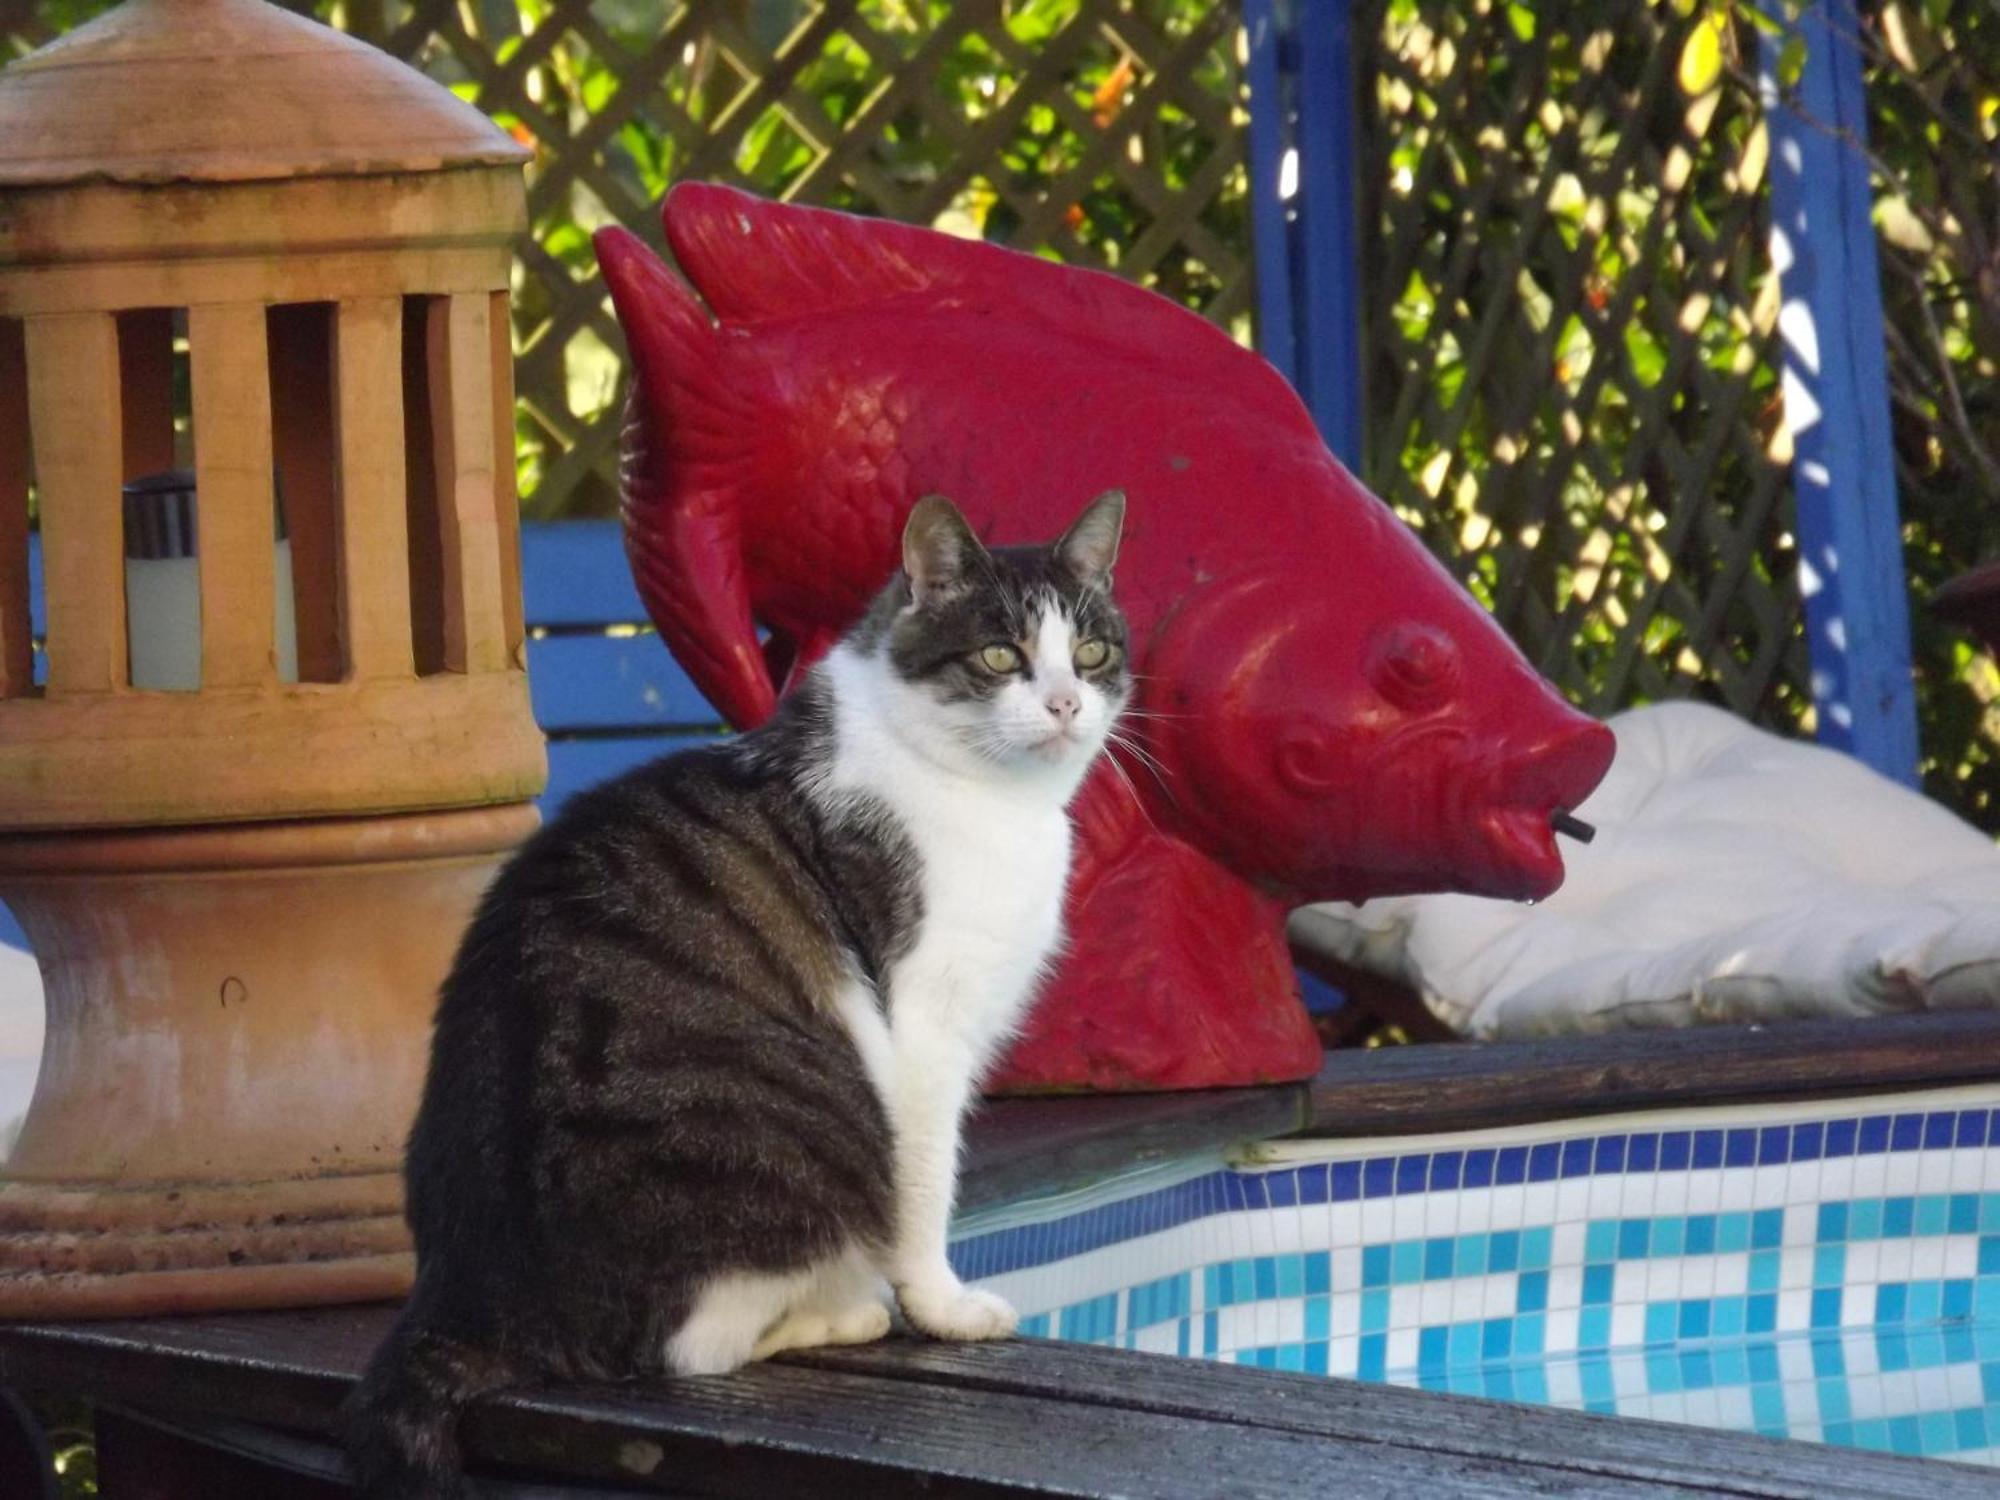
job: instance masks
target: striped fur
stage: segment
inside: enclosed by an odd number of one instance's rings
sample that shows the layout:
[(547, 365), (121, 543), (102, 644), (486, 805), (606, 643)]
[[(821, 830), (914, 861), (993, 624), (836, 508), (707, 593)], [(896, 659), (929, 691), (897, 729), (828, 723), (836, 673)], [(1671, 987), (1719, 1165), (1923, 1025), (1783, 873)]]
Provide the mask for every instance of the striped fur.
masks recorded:
[[(456, 1412), (484, 1392), (529, 1380), (710, 1373), (795, 1346), (876, 1338), (889, 1327), (886, 1281), (913, 1326), (941, 1337), (988, 1337), (1012, 1331), (1012, 1311), (959, 1285), (943, 1258), (962, 1110), (1056, 949), (1069, 847), (1065, 808), (1127, 695), (1121, 622), (1107, 592), (1122, 502), (1099, 501), (1054, 548), (986, 551), (942, 501), (919, 507), (900, 573), (855, 631), (753, 735), (663, 760), (576, 798), (517, 854), (484, 897), (440, 997), (428, 1083), (407, 1151), (408, 1212), (420, 1264), (413, 1298), (349, 1406), (355, 1476), (368, 1497), (450, 1495), (457, 1480)], [(997, 641), (1018, 649), (1020, 670), (995, 674), (978, 656)], [(1084, 639), (1105, 642), (1105, 659), (1084, 671), (1074, 660)]]

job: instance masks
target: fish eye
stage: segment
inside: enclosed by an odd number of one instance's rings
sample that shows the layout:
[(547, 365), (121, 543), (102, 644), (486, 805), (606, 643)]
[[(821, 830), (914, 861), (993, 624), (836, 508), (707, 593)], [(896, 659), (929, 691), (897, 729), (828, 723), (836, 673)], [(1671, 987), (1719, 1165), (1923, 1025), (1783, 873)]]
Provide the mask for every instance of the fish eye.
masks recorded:
[(996, 643), (984, 647), (978, 654), (978, 660), (985, 669), (997, 675), (1003, 675), (1017, 671), (1021, 666), (1021, 657), (1017, 649), (1011, 645)]
[(1411, 712), (1423, 712), (1442, 704), (1455, 688), (1460, 671), (1459, 652), (1448, 637), (1427, 626), (1406, 622), (1394, 626), (1375, 642), (1368, 669), (1371, 682), (1391, 702)]
[(1106, 642), (1096, 639), (1082, 641), (1073, 652), (1073, 664), (1080, 670), (1093, 670), (1104, 665), (1110, 657), (1110, 647)]

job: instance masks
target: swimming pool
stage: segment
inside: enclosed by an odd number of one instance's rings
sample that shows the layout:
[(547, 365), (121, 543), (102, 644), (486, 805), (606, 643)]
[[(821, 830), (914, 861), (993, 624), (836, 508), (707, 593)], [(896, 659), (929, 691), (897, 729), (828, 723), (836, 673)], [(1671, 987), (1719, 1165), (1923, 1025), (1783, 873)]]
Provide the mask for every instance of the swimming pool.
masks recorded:
[(2000, 1466), (2000, 1085), (1863, 1099), (1600, 1117), (1474, 1133), (1390, 1140), (1271, 1142), (1229, 1159), (1211, 1155), (968, 1216), (956, 1226), (953, 1256), (961, 1274), (1009, 1297), (1023, 1314), (1023, 1333)]

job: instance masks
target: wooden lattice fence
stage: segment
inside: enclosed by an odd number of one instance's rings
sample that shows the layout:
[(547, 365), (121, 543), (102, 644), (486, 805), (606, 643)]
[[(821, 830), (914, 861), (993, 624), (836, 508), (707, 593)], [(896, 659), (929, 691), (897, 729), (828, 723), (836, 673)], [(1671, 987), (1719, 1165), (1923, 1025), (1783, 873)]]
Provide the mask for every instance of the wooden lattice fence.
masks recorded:
[(1367, 476), (1487, 600), (1541, 668), (1593, 710), (1694, 693), (1767, 721), (1796, 722), (1805, 667), (1774, 370), (1778, 286), (1765, 250), (1764, 128), (1753, 98), (1727, 81), (1691, 99), (1676, 77), (1686, 23), (1644, 0), (1548, 6), (1391, 5), (1379, 33), (1377, 109), (1369, 124), (1365, 181), (1385, 231), (1371, 243), (1368, 280), (1388, 315), (1370, 339), (1372, 461)]
[[(1765, 249), (1767, 134), (1742, 73), (1756, 53), (1742, 10), (1717, 82), (1691, 94), (1676, 71), (1689, 31), (1715, 10), (1657, 0), (1577, 0), (1531, 5), (1463, 0), (1362, 0), (1364, 102), (1359, 160), (1366, 240), (1363, 277), (1370, 481), (1487, 602), (1542, 668), (1591, 709), (1696, 693), (1783, 728), (1810, 726), (1776, 365), (1777, 288)], [(515, 301), (523, 493), (536, 516), (610, 510), (621, 343), (589, 250), (590, 230), (617, 220), (658, 243), (656, 200), (672, 180), (715, 177), (794, 199), (933, 224), (1131, 276), (1188, 303), (1248, 341), (1253, 313), (1243, 40), (1231, 0), (298, 0), (443, 79), (533, 146), (531, 236), (520, 252)], [(1991, 817), (1990, 787), (1951, 779), (1973, 763), (1995, 779), (1966, 665), (1932, 664), (1949, 732), (1928, 737), (1933, 789)], [(0, 57), (102, 8), (106, 0), (0, 0)]]

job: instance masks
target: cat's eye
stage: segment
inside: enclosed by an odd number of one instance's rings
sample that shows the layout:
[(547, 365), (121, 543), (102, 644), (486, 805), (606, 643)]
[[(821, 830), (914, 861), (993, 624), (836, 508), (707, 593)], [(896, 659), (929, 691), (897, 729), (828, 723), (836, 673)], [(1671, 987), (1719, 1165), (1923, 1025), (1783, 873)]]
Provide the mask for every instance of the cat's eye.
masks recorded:
[(1104, 665), (1110, 657), (1111, 649), (1107, 643), (1101, 640), (1092, 639), (1083, 641), (1074, 649), (1073, 658), (1075, 666), (1080, 670), (1093, 670)]
[(996, 674), (1006, 674), (1019, 670), (1021, 663), (1020, 654), (1014, 647), (1002, 644), (994, 644), (983, 648), (979, 654), (980, 663), (988, 670)]

